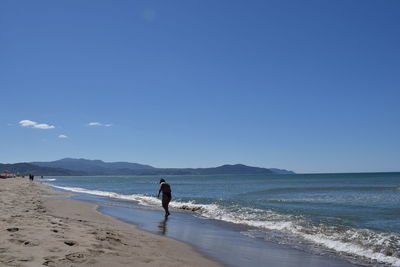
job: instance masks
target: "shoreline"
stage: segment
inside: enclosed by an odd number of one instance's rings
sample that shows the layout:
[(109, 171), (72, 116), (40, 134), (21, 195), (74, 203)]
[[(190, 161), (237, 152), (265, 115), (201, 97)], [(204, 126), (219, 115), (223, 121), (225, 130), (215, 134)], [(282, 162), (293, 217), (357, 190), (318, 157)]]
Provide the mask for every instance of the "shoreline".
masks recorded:
[(226, 222), (194, 216), (194, 214), (186, 211), (173, 211), (166, 221), (163, 216), (163, 209), (144, 207), (131, 201), (115, 199), (111, 197), (98, 196), (82, 193), (78, 193), (71, 198), (85, 202), (96, 203), (100, 212), (136, 226), (139, 229), (155, 234), (183, 242), (190, 245), (197, 251), (209, 258), (214, 259), (228, 266), (253, 266), (255, 267), (268, 265), (269, 266), (292, 267), (317, 267), (321, 266), (330, 267), (345, 267), (362, 266), (331, 255), (319, 255), (261, 239), (249, 237), (242, 233), (247, 230), (245, 226), (233, 224)]
[(0, 179), (0, 221), (2, 226), (0, 230), (0, 263), (9, 266), (120, 266), (224, 266), (214, 260), (208, 258), (195, 250), (192, 246), (179, 241), (140, 230), (136, 226), (100, 212), (96, 204), (56, 197), (72, 195), (51, 188), (46, 185), (30, 181), (24, 178), (14, 178), (10, 179)]

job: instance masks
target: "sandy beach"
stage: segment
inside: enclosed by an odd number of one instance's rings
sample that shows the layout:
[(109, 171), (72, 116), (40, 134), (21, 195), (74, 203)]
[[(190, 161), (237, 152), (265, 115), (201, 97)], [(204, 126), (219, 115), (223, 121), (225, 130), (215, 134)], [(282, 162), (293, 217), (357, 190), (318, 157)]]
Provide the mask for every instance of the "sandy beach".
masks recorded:
[(222, 266), (217, 263), (203, 256), (188, 245), (175, 240), (156, 235), (136, 229), (133, 225), (125, 223), (96, 211), (96, 205), (72, 200), (55, 198), (64, 194), (53, 190), (42, 184), (29, 182), (29, 179), (19, 178), (13, 179), (0, 179), (0, 265), (9, 266), (133, 266)]

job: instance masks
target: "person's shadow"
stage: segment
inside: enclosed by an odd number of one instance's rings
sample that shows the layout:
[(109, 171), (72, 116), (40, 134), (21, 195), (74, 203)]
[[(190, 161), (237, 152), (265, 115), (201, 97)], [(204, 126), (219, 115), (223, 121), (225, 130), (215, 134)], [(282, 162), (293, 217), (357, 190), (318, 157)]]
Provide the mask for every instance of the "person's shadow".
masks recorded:
[(163, 217), (165, 218), (161, 221), (160, 222), (158, 226), (159, 230), (159, 234), (164, 235), (166, 234), (167, 230), (167, 225), (168, 217)]

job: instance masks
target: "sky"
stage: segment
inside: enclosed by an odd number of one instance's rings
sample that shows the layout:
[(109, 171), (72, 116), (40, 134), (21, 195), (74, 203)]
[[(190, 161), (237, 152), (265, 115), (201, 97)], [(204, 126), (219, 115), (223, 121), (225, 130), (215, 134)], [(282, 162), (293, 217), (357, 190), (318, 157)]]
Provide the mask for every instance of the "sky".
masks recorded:
[(336, 172), (400, 171), (400, 1), (396, 0), (314, 0), (238, 1), (234, 0), (140, 1), (117, 0), (55, 1), (6, 0), (0, 2), (0, 163), (58, 160), (66, 157), (135, 162), (160, 167), (207, 167), (240, 163), (253, 166), (282, 168), (301, 173)]

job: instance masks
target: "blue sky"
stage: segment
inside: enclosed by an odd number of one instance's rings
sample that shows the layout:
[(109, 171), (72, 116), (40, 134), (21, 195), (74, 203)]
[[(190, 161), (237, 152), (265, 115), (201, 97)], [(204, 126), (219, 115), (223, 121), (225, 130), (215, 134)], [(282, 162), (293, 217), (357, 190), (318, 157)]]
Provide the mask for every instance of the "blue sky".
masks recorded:
[(400, 171), (400, 1), (337, 0), (333, 1), (227, 1), (115, 1), (0, 1), (0, 88), (1, 92), (0, 117), (0, 162), (44, 161), (72, 157), (144, 163), (159, 167), (207, 167), (230, 163), (242, 163), (254, 166), (285, 168), (300, 172)]

